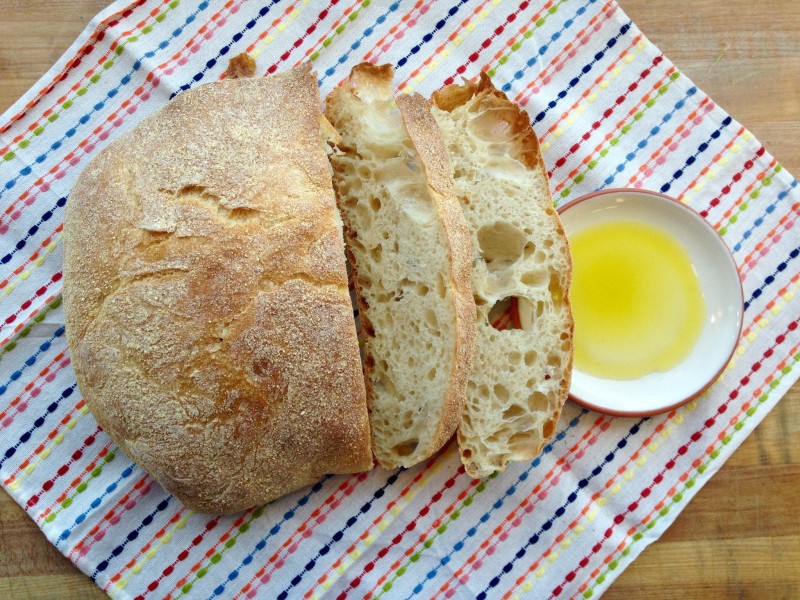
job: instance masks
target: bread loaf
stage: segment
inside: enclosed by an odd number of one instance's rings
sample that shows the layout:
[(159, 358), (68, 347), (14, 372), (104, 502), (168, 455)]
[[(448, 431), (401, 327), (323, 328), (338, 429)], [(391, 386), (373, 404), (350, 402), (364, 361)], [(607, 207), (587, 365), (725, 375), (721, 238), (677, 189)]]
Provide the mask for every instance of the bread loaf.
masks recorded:
[(505, 468), (508, 461), (525, 461), (534, 458), (553, 434), (569, 388), (571, 374), (573, 325), (568, 295), (571, 278), (571, 260), (567, 240), (553, 205), (537, 139), (530, 125), (528, 115), (493, 87), (485, 73), (478, 83), (448, 86), (433, 95), (433, 114), (442, 131), (452, 162), (456, 191), (471, 231), (475, 252), (472, 277), (477, 308), (477, 355), (467, 391), (466, 409), (457, 434), (465, 470), (474, 477), (482, 477)]
[(470, 282), (472, 248), (463, 215), (454, 194), (447, 153), (427, 102), (420, 95), (400, 96), (393, 109), (392, 67), (363, 64), (354, 68), (348, 80), (326, 100), (326, 115), (342, 137), (332, 161), (337, 198), (344, 222), (348, 252), (352, 265), (364, 340), (365, 369), (374, 452), (383, 467), (411, 466), (430, 456), (452, 437), (463, 411), (465, 388), (474, 355), (475, 311)]
[(314, 74), (306, 66), (263, 79), (233, 79), (205, 85), (181, 94), (101, 152), (82, 173), (67, 203), (65, 219), (64, 301), (68, 338), (79, 387), (99, 424), (126, 453), (190, 508), (215, 513), (238, 511), (268, 501), (318, 480), (323, 474), (365, 471), (372, 465), (365, 391), (347, 282), (341, 224), (336, 209), (329, 166), (320, 138), (320, 99)]

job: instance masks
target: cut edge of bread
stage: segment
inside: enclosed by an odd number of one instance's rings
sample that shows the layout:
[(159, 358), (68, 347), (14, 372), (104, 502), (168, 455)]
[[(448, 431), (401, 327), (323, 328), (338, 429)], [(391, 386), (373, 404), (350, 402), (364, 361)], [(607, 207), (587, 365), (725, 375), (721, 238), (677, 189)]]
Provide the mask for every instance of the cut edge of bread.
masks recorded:
[(396, 99), (407, 154), (420, 165), (424, 176), (424, 186), (435, 215), (444, 233), (445, 240), (441, 247), (450, 266), (446, 284), (454, 320), (453, 331), (452, 365), (444, 394), (439, 398), (428, 398), (426, 402), (435, 404), (432, 414), (437, 420), (428, 439), (401, 456), (385, 445), (376, 432), (375, 422), (380, 418), (374, 401), (378, 358), (373, 354), (372, 339), (375, 333), (360, 272), (359, 259), (353, 248), (359, 242), (359, 232), (346, 214), (342, 159), (344, 155), (358, 156), (358, 148), (353, 147), (341, 120), (357, 119), (359, 115), (349, 114), (343, 107), (349, 94), (366, 103), (376, 102), (391, 105), (395, 100), (392, 89), (393, 71), (392, 66), (363, 63), (353, 68), (348, 79), (326, 98), (326, 114), (341, 136), (331, 158), (335, 173), (334, 180), (339, 206), (343, 216), (346, 247), (363, 334), (364, 372), (372, 426), (373, 451), (378, 462), (385, 468), (410, 467), (428, 458), (439, 450), (453, 437), (463, 414), (466, 386), (473, 362), (475, 347), (475, 307), (472, 295), (471, 276), (472, 244), (462, 211), (454, 192), (448, 154), (428, 102), (417, 94)]
[[(470, 382), (464, 418), (457, 432), (462, 461), (468, 474), (479, 479), (503, 469), (509, 461), (526, 461), (535, 458), (552, 438), (570, 386), (574, 327), (568, 293), (571, 280), (571, 256), (563, 227), (552, 203), (546, 170), (537, 137), (525, 112), (494, 87), (488, 76), (483, 72), (478, 81), (448, 86), (432, 94), (433, 113), (442, 130), (454, 169), (455, 186), (472, 234), (475, 251), (473, 281), (478, 309), (478, 330), (475, 366)], [(526, 262), (512, 253), (490, 266), (480, 237), (482, 225), (488, 225), (481, 203), (488, 204), (490, 200), (481, 196), (486, 181), (510, 191), (505, 203), (506, 214), (515, 214), (510, 205), (515, 194), (532, 203), (519, 212), (541, 215), (549, 246), (543, 260), (551, 271), (549, 275), (519, 274), (518, 269)], [(495, 331), (487, 314), (490, 309), (480, 303), (491, 303), (504, 296), (518, 295), (517, 303), (524, 302), (526, 296), (544, 304), (545, 317), (555, 321), (545, 337), (558, 344), (558, 349), (537, 347), (538, 339), (529, 339), (531, 354), (501, 342), (504, 332)], [(455, 139), (453, 131), (461, 127), (466, 131), (471, 119), (479, 119), (477, 136), (489, 140), (486, 147), (517, 162), (510, 173), (498, 173), (510, 164), (506, 159), (488, 154), (483, 158), (486, 165), (477, 186), (471, 180), (477, 153), (473, 148), (471, 156)], [(515, 237), (524, 228), (533, 230), (533, 235), (521, 235), (519, 250), (535, 247), (533, 238), (544, 234), (531, 226), (517, 228), (509, 224), (491, 233)], [(514, 383), (512, 377), (527, 378), (528, 404), (514, 402)], [(504, 372), (504, 380), (487, 378), (485, 371), (497, 369), (500, 364), (516, 373)], [(525, 184), (535, 180), (538, 185), (537, 193), (526, 194)], [(530, 277), (532, 296), (525, 290), (526, 276)], [(552, 306), (548, 306), (547, 291), (553, 291)], [(557, 262), (562, 273), (551, 273)], [(508, 422), (519, 425), (506, 431)], [(524, 339), (519, 332), (513, 332), (517, 340)]]
[(397, 97), (397, 103), (406, 128), (419, 157), (426, 176), (428, 191), (434, 203), (438, 208), (448, 242), (451, 268), (449, 285), (454, 291), (453, 297), (456, 316), (456, 359), (451, 375), (442, 419), (431, 454), (443, 446), (452, 437), (461, 421), (465, 403), (467, 382), (472, 370), (475, 351), (475, 324), (476, 310), (471, 285), (473, 251), (471, 237), (453, 186), (452, 173), (447, 151), (438, 126), (430, 111), (429, 102), (418, 93)]

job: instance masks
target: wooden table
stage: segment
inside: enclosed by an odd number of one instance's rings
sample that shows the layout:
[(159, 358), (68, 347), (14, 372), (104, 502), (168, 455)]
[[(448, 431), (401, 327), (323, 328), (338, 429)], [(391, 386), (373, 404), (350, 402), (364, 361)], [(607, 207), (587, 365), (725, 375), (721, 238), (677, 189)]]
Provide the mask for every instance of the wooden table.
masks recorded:
[[(800, 519), (798, 515), (800, 485), (800, 383), (795, 386), (694, 499), (662, 538), (650, 547), (612, 585), (605, 598), (800, 598)], [(649, 38), (667, 54), (687, 76), (755, 134), (789, 171), (800, 176), (800, 4), (795, 0), (619, 0), (623, 8)], [(0, 0), (0, 113), (37, 80), (66, 49), (93, 16), (107, 4), (106, 0)], [(0, 598), (26, 599), (41, 598), (101, 598), (105, 596), (49, 544), (36, 526), (5, 492), (0, 492)]]

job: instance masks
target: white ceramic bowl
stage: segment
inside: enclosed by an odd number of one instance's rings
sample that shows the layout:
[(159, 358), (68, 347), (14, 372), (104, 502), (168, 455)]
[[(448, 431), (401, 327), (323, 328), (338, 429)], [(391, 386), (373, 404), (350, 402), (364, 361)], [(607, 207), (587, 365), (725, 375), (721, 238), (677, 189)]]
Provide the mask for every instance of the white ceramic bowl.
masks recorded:
[(581, 197), (559, 208), (559, 213), (568, 237), (586, 227), (615, 220), (635, 220), (664, 229), (686, 248), (698, 275), (706, 306), (705, 324), (698, 340), (687, 357), (669, 371), (651, 373), (635, 380), (606, 379), (583, 373), (577, 368), (573, 371), (570, 396), (575, 402), (593, 410), (619, 416), (646, 416), (664, 412), (686, 403), (706, 390), (724, 370), (736, 347), (742, 328), (743, 298), (740, 276), (730, 250), (714, 229), (695, 211), (673, 199), (658, 193), (636, 189), (608, 189)]

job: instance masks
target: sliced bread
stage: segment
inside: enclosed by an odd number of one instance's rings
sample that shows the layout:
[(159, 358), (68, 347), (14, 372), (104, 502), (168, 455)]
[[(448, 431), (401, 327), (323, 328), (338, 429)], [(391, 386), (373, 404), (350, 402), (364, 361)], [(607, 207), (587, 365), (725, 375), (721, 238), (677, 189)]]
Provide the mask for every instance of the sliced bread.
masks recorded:
[(331, 158), (338, 203), (344, 223), (345, 238), (352, 269), (363, 334), (364, 367), (375, 457), (384, 468), (409, 467), (436, 453), (453, 435), (463, 412), (466, 385), (473, 359), (475, 339), (475, 310), (470, 279), (472, 254), (470, 235), (453, 188), (447, 152), (427, 101), (417, 94), (398, 98), (393, 108), (392, 67), (363, 64), (354, 68), (347, 81), (327, 98), (325, 113), (342, 138)]
[(452, 162), (456, 192), (471, 231), (475, 253), (472, 274), (477, 313), (477, 347), (475, 365), (468, 384), (466, 409), (457, 434), (465, 470), (473, 477), (483, 477), (505, 468), (508, 461), (525, 461), (534, 458), (553, 434), (571, 382), (573, 323), (568, 297), (571, 275), (571, 258), (567, 240), (551, 199), (547, 174), (542, 160), (539, 145), (526, 113), (494, 87), (485, 74), (478, 83), (448, 86), (434, 94), (432, 112), (441, 129)]

